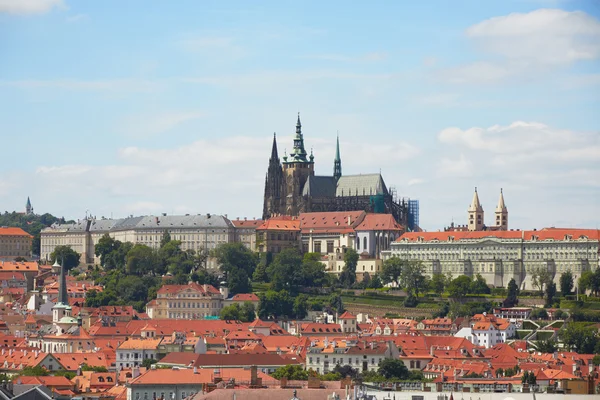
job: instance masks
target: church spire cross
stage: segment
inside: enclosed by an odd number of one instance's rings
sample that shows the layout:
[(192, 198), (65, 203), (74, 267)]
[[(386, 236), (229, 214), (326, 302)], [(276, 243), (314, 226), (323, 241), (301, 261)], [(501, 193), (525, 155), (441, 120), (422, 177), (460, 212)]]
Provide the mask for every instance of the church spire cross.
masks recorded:
[(276, 133), (274, 133), (273, 136), (273, 142), (272, 147), (271, 160), (275, 160), (277, 161), (279, 160), (278, 155), (276, 137)]

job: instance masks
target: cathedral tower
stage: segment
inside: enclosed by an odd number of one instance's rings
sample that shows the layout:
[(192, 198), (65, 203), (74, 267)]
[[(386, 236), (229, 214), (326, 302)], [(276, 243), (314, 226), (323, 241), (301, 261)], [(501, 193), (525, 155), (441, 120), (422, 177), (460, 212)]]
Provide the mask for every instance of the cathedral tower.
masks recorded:
[(289, 156), (284, 156), (283, 169), (285, 180), (285, 210), (284, 214), (295, 216), (304, 211), (302, 201), (302, 190), (309, 176), (314, 176), (314, 157), (311, 150), (311, 155), (307, 159), (307, 153), (304, 146), (304, 142), (301, 127), (300, 117), (298, 113), (293, 149)]
[(336, 147), (336, 153), (334, 161), (334, 171), (333, 175), (336, 181), (342, 176), (342, 170), (340, 154), (339, 145), (339, 135), (337, 136)]
[(495, 225), (497, 229), (505, 231), (508, 230), (508, 211), (504, 201), (503, 193), (501, 188), (498, 204), (495, 211)]
[(285, 209), (284, 181), (283, 172), (277, 149), (276, 135), (274, 133), (272, 148), (267, 174), (265, 180), (265, 187), (264, 198), (263, 215), (262, 217), (264, 221), (272, 216), (284, 213)]
[(472, 202), (468, 209), (468, 231), (482, 231), (484, 227), (484, 211), (478, 197), (477, 188), (475, 190), (473, 197)]

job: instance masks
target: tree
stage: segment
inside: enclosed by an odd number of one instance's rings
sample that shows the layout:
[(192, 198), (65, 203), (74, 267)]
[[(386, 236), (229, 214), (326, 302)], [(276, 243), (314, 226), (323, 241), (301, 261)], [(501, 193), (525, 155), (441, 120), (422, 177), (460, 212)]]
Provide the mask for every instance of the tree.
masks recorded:
[(357, 252), (353, 249), (347, 249), (344, 255), (344, 266), (341, 273), (339, 277), (340, 282), (344, 287), (349, 288), (356, 282), (356, 269), (358, 262), (359, 256)]
[(73, 268), (78, 266), (80, 262), (81, 255), (74, 250), (69, 246), (60, 245), (55, 247), (54, 251), (51, 253), (50, 258), (52, 263), (56, 262), (58, 259), (58, 263), (62, 265), (67, 272)]
[(271, 285), (272, 289), (276, 291), (285, 290), (292, 292), (296, 292), (302, 283), (302, 266), (303, 262), (302, 257), (298, 249), (294, 248), (288, 248), (290, 249), (285, 249), (275, 256), (273, 261), (268, 268), (268, 273), (270, 277)]
[(455, 298), (462, 298), (468, 294), (471, 286), (472, 281), (470, 277), (462, 275), (452, 280), (448, 286), (448, 290), (450, 297)]
[(546, 310), (547, 309), (539, 308), (534, 308), (531, 313), (530, 316), (530, 318), (534, 320), (543, 319), (548, 319), (548, 314)]
[(542, 291), (544, 287), (552, 281), (552, 277), (548, 269), (540, 266), (532, 270), (532, 286), (537, 287), (539, 291)]
[(220, 319), (223, 320), (231, 320), (235, 321), (240, 320), (240, 307), (238, 303), (235, 303), (230, 305), (222, 308), (220, 314)]
[(221, 271), (227, 273), (234, 269), (240, 269), (245, 271), (247, 276), (252, 276), (257, 264), (257, 256), (243, 244), (238, 242), (233, 243), (227, 243), (219, 245), (216, 249), (213, 250), (213, 255), (217, 260)]
[(255, 320), (256, 318), (256, 312), (255, 305), (251, 302), (244, 302), (240, 308), (240, 318), (239, 316), (240, 321), (245, 322), (251, 322)]
[(325, 271), (325, 265), (320, 261), (321, 257), (320, 253), (305, 253), (302, 261), (301, 274), (300, 280), (303, 287), (322, 287), (326, 285), (327, 279), (327, 275)]
[(142, 244), (135, 244), (129, 251), (126, 256), (126, 270), (128, 274), (141, 276), (149, 272), (153, 272), (157, 269), (158, 263), (157, 257), (155, 251), (151, 248)]
[(374, 274), (372, 278), (370, 280), (367, 286), (367, 288), (371, 289), (375, 289), (382, 288), (383, 286), (381, 279), (379, 275), (380, 274)]
[(404, 264), (403, 260), (397, 257), (391, 257), (383, 262), (381, 273), (382, 280), (385, 284), (390, 283), (394, 283), (397, 287), (400, 283), (400, 278)]
[(595, 367), (596, 366), (600, 365), (600, 354), (596, 354), (592, 359), (592, 363)]
[(470, 289), (470, 293), (477, 294), (490, 294), (491, 290), (488, 285), (484, 278), (480, 275), (482, 274), (477, 274), (474, 280), (472, 281)]
[(152, 358), (147, 358), (143, 360), (141, 366), (147, 369), (150, 369), (153, 364), (157, 363), (157, 360)]
[(328, 300), (328, 305), (331, 309), (333, 311), (339, 313), (337, 314), (342, 314), (344, 311), (344, 306), (343, 301), (340, 295), (335, 293), (331, 294)]
[(562, 295), (565, 296), (572, 294), (573, 287), (574, 285), (574, 281), (573, 276), (570, 270), (561, 274), (560, 279), (560, 290)]
[(257, 312), (260, 319), (264, 319), (291, 318), (295, 318), (294, 307), (294, 298), (291, 297), (289, 292), (284, 290), (278, 291), (270, 290), (265, 293), (260, 293), (259, 297), (260, 300)]
[(302, 319), (307, 315), (308, 311), (308, 300), (306, 296), (304, 295), (299, 295), (294, 299), (293, 308), (293, 313), (295, 317), (295, 318)]
[(400, 276), (401, 287), (405, 290), (409, 297), (418, 297), (420, 293), (424, 290), (427, 285), (427, 281), (423, 273), (424, 271), (423, 267), (420, 261), (409, 261), (404, 263)]
[(353, 368), (349, 365), (342, 365), (338, 364), (334, 367), (333, 372), (339, 374), (342, 378), (345, 377), (349, 377), (353, 379), (357, 379), (359, 375), (359, 374), (358, 370)]
[(381, 360), (379, 364), (378, 373), (383, 376), (387, 379), (394, 379), (392, 378), (400, 379), (404, 379), (409, 376), (409, 372), (407, 368), (404, 364), (402, 360), (389, 358), (384, 358), (386, 359)]
[(120, 242), (114, 239), (107, 233), (100, 238), (98, 242), (95, 246), (95, 255), (100, 258), (100, 262), (103, 267), (106, 261), (106, 257), (111, 253), (117, 249)]
[(297, 364), (290, 364), (281, 367), (274, 371), (271, 375), (273, 378), (281, 380), (282, 378), (286, 378), (289, 380), (308, 380), (308, 372), (304, 369), (303, 365)]
[(448, 283), (446, 276), (440, 273), (434, 273), (431, 280), (430, 281), (430, 290), (432, 291), (440, 297), (443, 293)]
[(167, 230), (165, 230), (161, 238), (160, 244), (160, 248), (162, 248), (168, 243), (171, 241), (171, 237), (169, 231)]
[(600, 341), (598, 330), (591, 326), (589, 326), (584, 323), (574, 322), (567, 324), (565, 328), (559, 331), (559, 337), (568, 351), (575, 351), (580, 354), (592, 354), (598, 344), (599, 339)]
[(556, 288), (556, 284), (553, 282), (551, 282), (546, 285), (545, 295), (546, 299), (546, 306), (548, 307), (552, 307), (552, 304), (553, 306), (556, 295), (557, 290)]
[(227, 283), (230, 295), (234, 295), (240, 293), (248, 293), (252, 292), (252, 288), (251, 283), (249, 277), (247, 273), (244, 269), (237, 269), (233, 268), (229, 270), (227, 278), (228, 282)]
[(497, 368), (495, 372), (497, 378), (499, 378), (503, 376), (504, 372), (505, 371), (501, 368)]
[(24, 367), (19, 374), (19, 375), (24, 376), (48, 376), (49, 372), (43, 367), (39, 365), (34, 367), (28, 366)]
[(542, 353), (554, 353), (558, 348), (556, 344), (553, 340), (547, 339), (549, 340), (539, 340), (536, 342), (537, 348), (538, 351)]
[(578, 285), (580, 292), (585, 293), (586, 290), (590, 290), (596, 297), (600, 292), (600, 267), (593, 272), (589, 271), (583, 272), (578, 282)]
[(568, 317), (568, 315), (565, 311), (558, 309), (553, 313), (553, 319), (558, 320), (564, 319)]
[(513, 307), (517, 305), (518, 301), (519, 289), (514, 278), (511, 278), (508, 285), (507, 296), (505, 300), (504, 301), (504, 307)]

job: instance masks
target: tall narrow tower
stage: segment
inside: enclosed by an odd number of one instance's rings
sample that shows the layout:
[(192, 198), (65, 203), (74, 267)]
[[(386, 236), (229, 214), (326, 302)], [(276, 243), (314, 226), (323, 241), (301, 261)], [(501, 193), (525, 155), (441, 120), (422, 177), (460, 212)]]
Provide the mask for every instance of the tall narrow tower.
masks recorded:
[(285, 199), (284, 190), (285, 185), (282, 166), (278, 155), (276, 138), (276, 134), (274, 134), (272, 148), (267, 174), (265, 178), (265, 186), (264, 197), (263, 214), (262, 218), (265, 220), (273, 216), (284, 212), (284, 203)]
[(484, 224), (484, 211), (478, 197), (477, 188), (475, 190), (473, 197), (472, 202), (468, 209), (468, 231), (479, 231), (483, 230)]
[(500, 230), (504, 231), (508, 230), (508, 211), (504, 201), (503, 192), (501, 187), (499, 199), (495, 212), (495, 226)]
[(33, 208), (30, 201), (30, 200), (29, 196), (27, 199), (26, 206), (26, 215), (29, 215), (33, 214)]
[(285, 178), (285, 215), (297, 216), (303, 211), (302, 190), (309, 176), (314, 175), (314, 156), (311, 154), (307, 159), (307, 153), (305, 149), (299, 113), (298, 114), (293, 150), (288, 156), (284, 157), (283, 166), (283, 170)]
[(339, 135), (337, 136), (336, 145), (336, 152), (334, 162), (334, 171), (333, 175), (336, 180), (337, 181), (342, 175), (342, 170), (340, 154), (339, 143)]

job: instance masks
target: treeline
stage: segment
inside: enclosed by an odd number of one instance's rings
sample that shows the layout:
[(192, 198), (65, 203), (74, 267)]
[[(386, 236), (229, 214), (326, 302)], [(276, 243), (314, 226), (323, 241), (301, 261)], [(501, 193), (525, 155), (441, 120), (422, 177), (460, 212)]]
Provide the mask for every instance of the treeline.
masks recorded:
[(86, 306), (95, 307), (106, 305), (132, 305), (137, 311), (143, 311), (146, 303), (155, 298), (157, 290), (164, 284), (187, 284), (190, 280), (202, 284), (210, 284), (218, 286), (218, 280), (216, 276), (207, 272), (204, 267), (207, 256), (204, 252), (197, 253), (192, 250), (182, 250), (180, 241), (172, 240), (168, 232), (163, 235), (159, 249), (154, 249), (145, 245), (118, 241), (106, 234), (100, 239), (95, 248), (95, 253), (100, 259), (101, 269), (97, 267), (88, 273), (96, 283), (103, 286), (102, 293), (91, 289), (86, 296)]
[(12, 213), (5, 211), (4, 214), (0, 214), (0, 226), (17, 227), (22, 229), (33, 236), (32, 245), (32, 251), (33, 255), (40, 256), (40, 248), (41, 238), (40, 234), (41, 230), (55, 223), (71, 223), (75, 221), (65, 221), (64, 217), (59, 218), (47, 213), (40, 215), (27, 215), (23, 213), (12, 212)]

